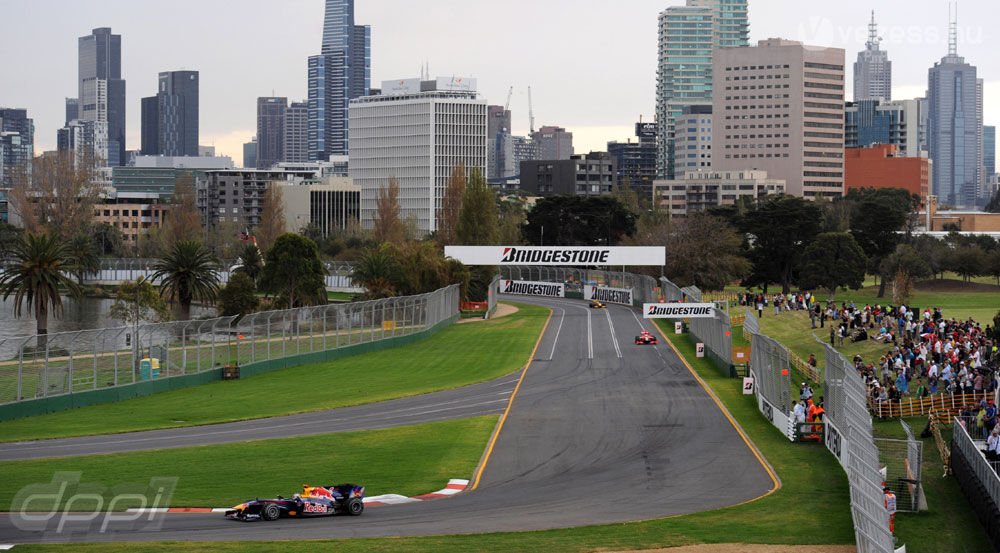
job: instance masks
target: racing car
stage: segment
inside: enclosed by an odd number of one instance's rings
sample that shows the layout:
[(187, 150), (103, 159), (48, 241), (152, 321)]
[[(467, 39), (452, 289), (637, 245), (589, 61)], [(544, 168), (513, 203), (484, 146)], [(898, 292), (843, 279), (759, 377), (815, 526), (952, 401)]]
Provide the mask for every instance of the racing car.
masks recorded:
[(642, 330), (639, 335), (635, 337), (635, 345), (658, 345), (658, 339), (648, 331)]
[(589, 307), (592, 308), (599, 309), (608, 307), (604, 303), (598, 300), (595, 299), (590, 301), (590, 303)]
[(364, 487), (353, 484), (342, 484), (338, 485), (314, 487), (304, 484), (302, 494), (295, 494), (291, 499), (279, 496), (275, 499), (256, 499), (240, 504), (225, 512), (225, 518), (242, 521), (273, 521), (283, 517), (296, 518), (306, 518), (344, 514), (354, 516), (362, 515), (364, 508)]

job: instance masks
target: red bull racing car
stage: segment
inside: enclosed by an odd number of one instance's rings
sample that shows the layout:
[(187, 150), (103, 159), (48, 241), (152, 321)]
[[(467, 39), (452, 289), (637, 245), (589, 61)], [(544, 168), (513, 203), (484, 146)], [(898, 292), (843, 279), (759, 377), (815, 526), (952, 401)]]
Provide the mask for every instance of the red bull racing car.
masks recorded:
[(309, 518), (318, 516), (343, 515), (359, 516), (364, 512), (364, 487), (353, 484), (340, 484), (340, 485), (316, 487), (304, 485), (302, 494), (296, 494), (291, 498), (255, 499), (236, 506), (225, 513), (226, 518), (242, 521), (273, 521), (279, 518)]
[(642, 330), (639, 335), (635, 337), (635, 345), (658, 345), (658, 339), (648, 331)]

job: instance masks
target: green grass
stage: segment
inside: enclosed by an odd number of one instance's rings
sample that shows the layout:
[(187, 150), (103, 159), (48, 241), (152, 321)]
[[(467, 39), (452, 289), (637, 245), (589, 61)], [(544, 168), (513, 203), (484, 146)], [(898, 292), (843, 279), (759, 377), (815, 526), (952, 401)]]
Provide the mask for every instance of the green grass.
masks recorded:
[(327, 291), (327, 299), (332, 302), (347, 302), (351, 301), (355, 298), (356, 294), (351, 292)]
[(271, 497), (301, 492), (301, 484), (324, 485), (351, 482), (366, 486), (367, 495), (390, 493), (416, 495), (444, 488), (450, 478), (471, 478), (497, 420), (496, 415), (473, 418), (378, 430), (143, 452), (1, 463), (0, 504), (9, 507), (15, 494), (25, 485), (50, 481), (55, 471), (82, 471), (81, 483), (93, 483), (108, 488), (126, 483), (147, 484), (152, 477), (177, 477), (177, 485), (169, 507), (227, 507), (254, 497)]
[[(195, 543), (147, 543), (73, 545), (73, 551), (93, 552), (246, 551), (305, 553), (322, 548), (353, 553), (520, 551), (535, 551), (547, 553), (579, 553), (598, 550), (622, 551), (703, 543), (815, 544), (852, 544), (854, 537), (846, 475), (834, 458), (817, 444), (793, 444), (761, 416), (751, 396), (742, 396), (742, 386), (738, 380), (721, 377), (708, 360), (695, 358), (694, 345), (687, 336), (679, 338), (669, 336), (700, 375), (715, 392), (775, 469), (782, 483), (781, 489), (766, 497), (745, 504), (709, 512), (648, 521), (535, 532), (511, 532), (462, 536), (269, 542)], [(30, 545), (23, 548), (30, 552), (66, 551), (66, 545)]]
[(525, 364), (548, 316), (548, 309), (519, 303), (519, 311), (509, 316), (472, 324), (454, 325), (418, 343), (324, 363), (289, 368), (238, 381), (219, 382), (188, 389), (167, 392), (127, 401), (9, 421), (0, 422), (0, 441), (7, 441), (87, 435), (209, 424), (334, 408), (421, 394), (489, 380), (515, 371)]
[[(992, 551), (986, 535), (975, 514), (953, 476), (942, 478), (942, 462), (933, 438), (921, 439), (923, 446), (923, 466), (921, 477), (929, 510), (921, 513), (898, 513), (896, 519), (896, 534), (902, 543), (907, 543), (909, 550), (924, 553), (950, 553), (956, 551), (967, 553), (988, 553)], [(905, 439), (905, 435), (898, 420), (875, 421), (874, 429), (877, 437)], [(927, 422), (926, 418), (915, 417), (907, 420), (917, 437)], [(946, 442), (950, 442), (950, 432), (942, 428), (942, 434)]]

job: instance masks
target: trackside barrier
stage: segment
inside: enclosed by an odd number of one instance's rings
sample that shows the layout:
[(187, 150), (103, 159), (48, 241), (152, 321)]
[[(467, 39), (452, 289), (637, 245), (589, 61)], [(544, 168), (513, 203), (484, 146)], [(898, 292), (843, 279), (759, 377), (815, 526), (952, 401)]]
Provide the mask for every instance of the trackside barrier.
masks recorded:
[(790, 373), (789, 375), (787, 352), (781, 345), (769, 337), (759, 334), (753, 334), (751, 338), (751, 351), (750, 372), (754, 381), (754, 387), (758, 408), (765, 418), (792, 440), (795, 435), (792, 431), (791, 394)]
[(487, 297), (488, 308), (484, 318), (488, 319), (495, 314), (497, 307), (497, 299), (500, 292), (500, 282), (502, 277), (498, 274), (493, 279), (488, 286)]
[(871, 416), (867, 407), (866, 388), (862, 378), (847, 360), (831, 346), (824, 344), (826, 351), (825, 389), (826, 431), (824, 442), (848, 474), (852, 514), (858, 551), (866, 553), (894, 553), (893, 539), (889, 529), (889, 516), (885, 508), (879, 452), (874, 440)]
[[(242, 318), (226, 317), (53, 334), (4, 340), (0, 348), (0, 411), (15, 412), (26, 402), (75, 394), (140, 386), (144, 389), (157, 387), (149, 383), (217, 371), (227, 364), (243, 366), (305, 356), (422, 333), (457, 317), (459, 310), (459, 287), (455, 285), (426, 294), (370, 301), (255, 313)], [(60, 405), (71, 402), (49, 402)], [(114, 392), (119, 395), (131, 392)]]
[[(729, 314), (717, 308), (715, 318), (692, 318), (688, 324), (689, 331), (697, 342), (704, 343), (707, 356), (720, 371), (727, 377), (737, 377), (736, 371), (733, 364), (732, 331)], [(664, 292), (666, 302), (687, 302), (698, 303), (702, 302), (703, 293), (696, 287), (692, 286), (681, 288), (665, 277), (660, 277), (660, 287)]]
[[(133, 281), (140, 277), (148, 278), (154, 273), (153, 266), (159, 261), (155, 259), (131, 258), (102, 258), (99, 269), (93, 273), (83, 274), (83, 283), (88, 284), (119, 284), (126, 281)], [(351, 281), (350, 275), (353, 268), (349, 262), (325, 262), (324, 266), (326, 270), (325, 283), (326, 287), (356, 291), (364, 291)], [(226, 284), (232, 275), (230, 269), (237, 263), (233, 261), (222, 261), (219, 266), (223, 269), (217, 272), (221, 283)]]
[(968, 431), (962, 419), (953, 418), (953, 436), (951, 448), (951, 462), (952, 470), (962, 489), (988, 534), (994, 548), (1000, 548), (1000, 477), (997, 472), (1000, 468), (1000, 463), (988, 461), (982, 452), (982, 441), (976, 442)]
[(583, 286), (592, 285), (632, 290), (633, 306), (640, 306), (644, 303), (659, 302), (660, 292), (653, 277), (629, 273), (599, 270), (541, 266), (501, 266), (501, 277), (513, 280), (564, 283), (566, 290), (566, 297), (579, 299), (583, 297)]

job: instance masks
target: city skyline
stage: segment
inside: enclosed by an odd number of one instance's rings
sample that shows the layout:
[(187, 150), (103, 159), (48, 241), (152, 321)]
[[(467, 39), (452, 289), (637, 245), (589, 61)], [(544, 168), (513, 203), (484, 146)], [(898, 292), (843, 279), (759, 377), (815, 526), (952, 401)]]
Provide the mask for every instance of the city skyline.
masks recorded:
[[(360, 0), (356, 6), (356, 18), (372, 28), (372, 82), (419, 75), (421, 65), (429, 60), (432, 75), (460, 75), (478, 78), (483, 95), (492, 104), (502, 104), (510, 86), (515, 85), (512, 128), (515, 135), (528, 133), (527, 86), (532, 85), (536, 126), (559, 125), (573, 133), (577, 151), (604, 150), (608, 141), (630, 139), (636, 120), (652, 121), (655, 106), (656, 26), (659, 12), (682, 1), (636, 0), (596, 19), (578, 2), (555, 0), (541, 6), (518, 0), (505, 3), (502, 12), (481, 4), (428, 0), (419, 6), (385, 0)], [(255, 134), (256, 97), (274, 95), (300, 99), (306, 96), (306, 61), (323, 38), (323, 0), (295, 0), (281, 4), (281, 11), (308, 15), (294, 28), (273, 30), (273, 48), (255, 48), (269, 3), (263, 0), (244, 1), (234, 13), (231, 3), (178, 1), (178, 9), (152, 17), (154, 6), (110, 0), (95, 10), (83, 4), (57, 5), (51, 0), (4, 8), (13, 15), (0, 22), (0, 47), (6, 50), (30, 43), (32, 56), (12, 56), (9, 69), (20, 78), (8, 80), (0, 87), (0, 105), (26, 109), (35, 122), (36, 154), (55, 148), (56, 130), (64, 124), (65, 98), (76, 95), (76, 39), (101, 26), (122, 35), (122, 77), (131, 83), (127, 98), (127, 149), (140, 148), (140, 98), (153, 94), (157, 73), (185, 69), (201, 71), (201, 143), (216, 146), (218, 153), (242, 160), (242, 145)], [(790, 13), (781, 0), (750, 0), (750, 41), (778, 37), (845, 49), (850, 60), (864, 47), (871, 8), (875, 6), (883, 47), (893, 59), (893, 98), (905, 99), (924, 95), (928, 69), (947, 52), (947, 2), (942, 0), (867, 2), (847, 0), (835, 14), (817, 7)], [(1000, 122), (1000, 61), (991, 56), (986, 42), (989, 31), (978, 22), (991, 6), (985, 0), (961, 2), (959, 15), (960, 51), (985, 80), (985, 125)], [(529, 44), (494, 48), (489, 43), (504, 37), (493, 28), (533, 37)], [(189, 27), (188, 37), (214, 37), (211, 41), (196, 39), (170, 45), (172, 21)], [(479, 25), (465, 26), (463, 22), (488, 18), (490, 25), (485, 33)], [(559, 21), (569, 32), (552, 32), (552, 21)], [(592, 70), (603, 60), (610, 71)], [(549, 56), (530, 55), (532, 51), (550, 52)], [(216, 24), (224, 16), (227, 26)], [(848, 83), (853, 78), (848, 64)]]

